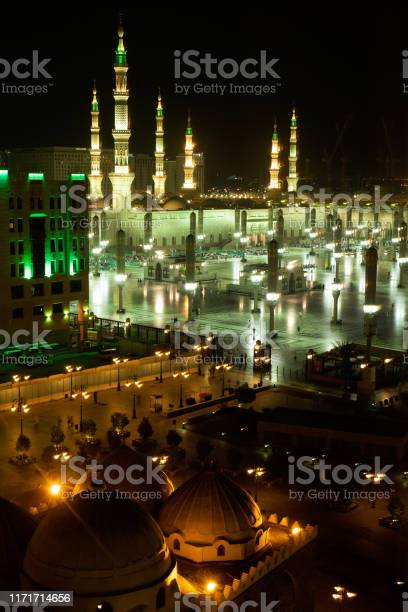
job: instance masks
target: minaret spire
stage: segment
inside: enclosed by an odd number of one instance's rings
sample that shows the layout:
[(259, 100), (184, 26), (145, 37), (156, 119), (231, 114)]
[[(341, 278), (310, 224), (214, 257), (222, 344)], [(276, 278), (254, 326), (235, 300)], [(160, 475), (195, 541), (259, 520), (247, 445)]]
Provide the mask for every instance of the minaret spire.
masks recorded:
[(161, 198), (165, 192), (165, 188), (166, 176), (164, 170), (164, 157), (165, 153), (164, 148), (164, 116), (160, 89), (159, 87), (156, 115), (156, 130), (155, 134), (156, 136), (155, 159), (155, 174), (153, 175), (154, 187), (154, 193), (157, 198)]
[(185, 135), (185, 150), (184, 173), (184, 183), (182, 188), (184, 191), (191, 192), (195, 190), (196, 186), (194, 182), (194, 159), (193, 154), (194, 148), (193, 137), (193, 133), (191, 121), (191, 114), (189, 108), (188, 112), (187, 125)]
[(288, 187), (288, 192), (296, 192), (299, 178), (297, 171), (297, 161), (298, 157), (297, 146), (297, 117), (295, 108), (293, 108), (291, 120), (290, 125), (290, 140), (289, 163), (289, 171), (287, 179)]
[(124, 29), (120, 20), (118, 31), (118, 43), (115, 55), (115, 62), (114, 66), (115, 76), (114, 103), (115, 101), (114, 128), (112, 132), (114, 141), (115, 159), (115, 170), (110, 176), (113, 188), (113, 208), (117, 210), (122, 210), (126, 208), (130, 208), (131, 196), (131, 184), (133, 180), (133, 176), (129, 171), (129, 140), (131, 133), (129, 127), (128, 106), (129, 92), (127, 84), (127, 75), (128, 69), (127, 58), (127, 54), (124, 43)]
[(94, 205), (95, 206), (98, 200), (102, 198), (103, 196), (101, 184), (102, 184), (102, 178), (100, 170), (101, 151), (100, 148), (100, 135), (99, 112), (99, 106), (97, 96), (96, 84), (94, 80), (92, 95), (93, 93), (91, 108), (91, 146), (90, 150), (91, 162), (91, 173), (89, 177), (90, 185), (90, 198)]
[(274, 126), (272, 138), (271, 154), (270, 177), (269, 190), (275, 190), (279, 189), (279, 143), (276, 117), (274, 121)]

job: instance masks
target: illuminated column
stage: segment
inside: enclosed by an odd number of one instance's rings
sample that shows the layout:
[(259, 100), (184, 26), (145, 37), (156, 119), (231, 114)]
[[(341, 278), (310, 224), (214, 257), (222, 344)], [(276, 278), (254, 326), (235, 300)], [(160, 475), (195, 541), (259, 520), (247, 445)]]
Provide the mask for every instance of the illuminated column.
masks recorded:
[(103, 197), (102, 188), (102, 176), (100, 170), (100, 162), (101, 158), (100, 141), (99, 107), (96, 88), (94, 83), (93, 92), (93, 96), (91, 108), (91, 146), (90, 150), (91, 164), (91, 172), (88, 178), (90, 186), (89, 195), (92, 205), (96, 206), (99, 200)]
[(370, 364), (371, 354), (372, 339), (376, 332), (376, 314), (380, 308), (376, 304), (377, 269), (378, 261), (378, 255), (376, 247), (371, 247), (366, 250), (365, 259), (366, 270), (365, 273), (365, 290), (364, 319), (364, 331), (367, 338), (366, 355), (367, 363)]
[(268, 291), (266, 295), (266, 298), (269, 304), (270, 315), (269, 326), (269, 331), (272, 332), (275, 328), (275, 308), (280, 295), (277, 291), (278, 287), (278, 271), (279, 265), (278, 244), (276, 240), (271, 240), (268, 244)]
[(279, 209), (277, 218), (276, 231), (276, 235), (277, 239), (280, 244), (283, 244), (284, 238), (284, 223), (283, 210)]
[(186, 265), (185, 286), (184, 286), (188, 299), (188, 316), (187, 320), (191, 321), (193, 317), (193, 309), (195, 292), (197, 285), (195, 281), (195, 265), (196, 261), (195, 238), (194, 234), (189, 234), (186, 239)]
[(269, 190), (279, 190), (279, 144), (277, 128), (276, 119), (275, 119), (273, 135), (272, 136), (271, 156), (270, 175)]
[(129, 162), (128, 158), (129, 140), (131, 133), (129, 128), (128, 109), (128, 105), (129, 91), (127, 85), (127, 77), (128, 67), (123, 38), (124, 32), (122, 25), (119, 25), (118, 32), (119, 39), (116, 54), (116, 61), (114, 66), (115, 76), (114, 103), (115, 107), (114, 116), (114, 128), (112, 132), (114, 141), (115, 163), (115, 167), (114, 172), (109, 175), (112, 185), (112, 201), (113, 209), (119, 211), (131, 208), (131, 186), (134, 176), (129, 170)]
[(196, 216), (195, 212), (192, 212), (190, 215), (190, 234), (196, 236)]
[(124, 313), (125, 311), (123, 304), (123, 290), (124, 284), (126, 280), (125, 267), (125, 232), (121, 229), (117, 231), (116, 240), (116, 246), (117, 268), (117, 272), (115, 278), (118, 288), (118, 308), (117, 313)]
[(156, 137), (155, 160), (155, 174), (153, 175), (154, 187), (154, 196), (159, 199), (162, 198), (165, 192), (165, 187), (166, 177), (164, 169), (164, 158), (165, 154), (164, 145), (164, 128), (163, 124), (164, 118), (161, 96), (159, 92), (156, 114), (156, 131), (155, 135)]
[(404, 221), (402, 221), (400, 227), (400, 237), (399, 248), (399, 265), (400, 269), (399, 288), (405, 288), (405, 280), (407, 273), (407, 265), (408, 261), (407, 254), (407, 223)]
[(342, 222), (339, 217), (336, 222), (334, 233), (334, 247), (335, 267), (336, 265), (335, 272), (335, 276), (334, 283), (340, 283), (340, 264), (342, 256)]
[(195, 191), (196, 186), (194, 182), (194, 162), (193, 153), (194, 151), (193, 134), (191, 123), (191, 117), (189, 111), (187, 125), (185, 136), (185, 150), (184, 173), (184, 181), (182, 189), (188, 193)]
[(297, 152), (297, 120), (296, 113), (295, 109), (293, 109), (291, 121), (290, 126), (289, 161), (289, 171), (287, 179), (288, 192), (296, 192), (298, 183), (297, 164), (298, 155)]

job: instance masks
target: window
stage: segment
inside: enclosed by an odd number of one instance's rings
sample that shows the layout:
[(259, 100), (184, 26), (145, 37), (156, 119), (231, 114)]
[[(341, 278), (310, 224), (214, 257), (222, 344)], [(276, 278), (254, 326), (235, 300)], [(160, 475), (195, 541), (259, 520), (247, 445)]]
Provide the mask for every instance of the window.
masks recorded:
[(11, 218), (9, 220), (9, 231), (11, 232), (15, 232), (15, 219)]
[(18, 244), (18, 253), (19, 255), (23, 255), (24, 253), (24, 241), (19, 241)]
[(32, 211), (35, 207), (35, 201), (33, 197), (30, 197), (30, 208)]
[(78, 271), (78, 264), (77, 260), (73, 260), (73, 272), (75, 275)]
[(17, 231), (20, 233), (24, 232), (23, 231), (23, 221), (20, 217), (17, 221)]
[(51, 260), (51, 275), (54, 275), (55, 273), (55, 260)]
[(51, 210), (55, 209), (55, 200), (53, 196), (51, 196), (49, 200), (49, 206)]
[(83, 238), (81, 238), (80, 241), (80, 250), (84, 250), (85, 248), (85, 242)]
[(179, 551), (180, 551), (180, 541), (177, 539), (175, 539), (173, 543), (173, 549)]
[(50, 231), (55, 231), (56, 227), (56, 223), (55, 218), (50, 218)]
[(11, 197), (9, 199), (9, 209), (12, 210), (14, 209), (14, 199), (15, 198)]
[(64, 248), (63, 244), (63, 240), (64, 239), (60, 238), (58, 240), (58, 252), (63, 252)]
[(17, 208), (18, 210), (22, 210), (22, 199), (21, 197), (17, 197)]
[(16, 308), (12, 310), (12, 318), (15, 319), (20, 319), (24, 317), (24, 309), (22, 308)]
[(70, 291), (73, 292), (78, 292), (82, 291), (82, 281), (80, 280), (74, 280), (70, 281)]
[(85, 261), (82, 257), (80, 260), (80, 272), (84, 272), (85, 270)]
[(10, 242), (9, 245), (9, 254), (11, 255), (15, 255), (16, 251), (15, 246), (15, 242)]
[(37, 206), (39, 210), (42, 210), (43, 208), (43, 202), (41, 198), (38, 198), (37, 201)]
[(11, 278), (15, 278), (16, 276), (16, 264), (14, 263), (12, 263), (10, 267), (10, 274)]
[(50, 241), (50, 251), (51, 253), (55, 253), (56, 252), (56, 248), (55, 241), (56, 240), (52, 239)]
[(61, 303), (54, 303), (53, 306), (53, 313), (55, 314), (59, 314), (63, 312), (63, 304)]
[(164, 587), (163, 586), (159, 588), (159, 589), (156, 596), (156, 610), (159, 610), (165, 606), (166, 600), (166, 592)]
[(62, 294), (64, 291), (64, 283), (61, 281), (57, 281), (59, 282), (52, 282), (51, 287), (51, 292), (53, 295)]
[(225, 547), (223, 545), (219, 545), (217, 549), (217, 556), (220, 557), (224, 557), (225, 555)]
[(64, 272), (64, 261), (62, 260), (58, 260), (58, 272), (59, 274), (63, 274)]
[(44, 316), (44, 305), (38, 305), (33, 307), (33, 316)]
[(72, 241), (72, 249), (75, 253), (78, 249), (78, 242), (76, 238), (73, 238)]
[(23, 299), (24, 297), (24, 286), (22, 285), (18, 285), (16, 286), (12, 286), (11, 289), (11, 299)]
[(18, 274), (20, 277), (24, 277), (25, 270), (24, 263), (19, 263), (18, 266)]
[(44, 294), (44, 285), (42, 284), (33, 284), (31, 288), (31, 293), (33, 297), (38, 296), (43, 296)]

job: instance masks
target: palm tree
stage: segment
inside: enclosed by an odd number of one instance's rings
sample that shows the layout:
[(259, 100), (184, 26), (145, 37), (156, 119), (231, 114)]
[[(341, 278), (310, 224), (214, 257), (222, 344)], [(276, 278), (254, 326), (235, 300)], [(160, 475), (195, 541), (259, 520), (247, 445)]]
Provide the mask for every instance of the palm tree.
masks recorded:
[(339, 356), (341, 360), (341, 369), (343, 381), (343, 399), (349, 399), (350, 393), (349, 391), (352, 383), (352, 364), (351, 359), (355, 353), (356, 345), (347, 341), (343, 341), (335, 344), (334, 347)]

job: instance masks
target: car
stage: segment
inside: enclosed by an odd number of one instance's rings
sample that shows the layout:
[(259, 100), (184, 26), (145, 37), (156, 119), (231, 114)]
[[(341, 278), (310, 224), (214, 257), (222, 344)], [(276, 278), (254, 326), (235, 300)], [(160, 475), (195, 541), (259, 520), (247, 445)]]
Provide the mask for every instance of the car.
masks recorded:
[(386, 517), (380, 517), (378, 521), (379, 525), (396, 531), (400, 530), (401, 526), (401, 521), (398, 519), (391, 517), (393, 516), (388, 516)]

